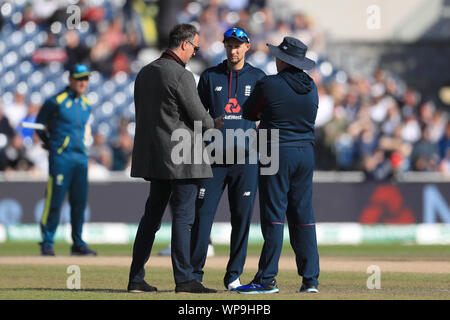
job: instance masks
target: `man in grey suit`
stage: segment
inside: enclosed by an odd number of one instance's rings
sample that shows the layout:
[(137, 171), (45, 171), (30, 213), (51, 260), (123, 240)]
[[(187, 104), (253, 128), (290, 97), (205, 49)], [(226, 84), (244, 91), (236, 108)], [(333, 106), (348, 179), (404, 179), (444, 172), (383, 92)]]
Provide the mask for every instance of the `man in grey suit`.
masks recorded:
[[(133, 257), (130, 269), (128, 288), (128, 292), (150, 292), (158, 290), (144, 281), (145, 272), (144, 267), (149, 258), (155, 237), (160, 225), (166, 206), (170, 204), (172, 219), (171, 255), (174, 278), (176, 284), (175, 292), (212, 293), (217, 291), (205, 287), (195, 279), (190, 261), (190, 248), (191, 228), (195, 218), (195, 203), (199, 179), (213, 177), (210, 165), (206, 163), (179, 163), (172, 158), (173, 150), (177, 143), (173, 138), (173, 132), (178, 129), (184, 129), (192, 138), (194, 134), (194, 121), (200, 121), (204, 130), (223, 126), (222, 118), (213, 119), (203, 106), (198, 95), (193, 74), (185, 69), (185, 65), (198, 50), (199, 39), (198, 32), (194, 26), (187, 24), (178, 24), (171, 30), (169, 37), (169, 47), (160, 58), (142, 68), (136, 78), (134, 95), (136, 115), (136, 127), (132, 160), (131, 176), (143, 178), (150, 182), (150, 193), (145, 206), (145, 212), (140, 221), (133, 248)], [(194, 150), (194, 139), (190, 139)]]

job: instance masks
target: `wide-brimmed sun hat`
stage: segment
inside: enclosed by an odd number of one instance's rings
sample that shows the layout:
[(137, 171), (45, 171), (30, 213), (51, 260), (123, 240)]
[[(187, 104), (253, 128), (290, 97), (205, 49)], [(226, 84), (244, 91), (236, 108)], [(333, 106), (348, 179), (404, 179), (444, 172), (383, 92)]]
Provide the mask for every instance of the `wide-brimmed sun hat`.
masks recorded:
[(303, 70), (307, 70), (312, 69), (315, 65), (314, 61), (306, 57), (306, 53), (308, 48), (304, 43), (297, 39), (292, 37), (287, 36), (283, 39), (282, 43), (278, 46), (267, 44), (269, 48), (271, 54), (275, 57), (293, 66)]

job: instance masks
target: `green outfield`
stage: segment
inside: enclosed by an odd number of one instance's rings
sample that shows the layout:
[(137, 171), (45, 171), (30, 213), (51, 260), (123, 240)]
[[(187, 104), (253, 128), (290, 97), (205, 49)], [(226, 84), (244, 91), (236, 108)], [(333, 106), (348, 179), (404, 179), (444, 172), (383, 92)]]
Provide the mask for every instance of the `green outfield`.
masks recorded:
[[(387, 244), (381, 244), (340, 245), (319, 245), (319, 252), (321, 255), (342, 256), (388, 256), (394, 259), (404, 257), (409, 257), (413, 259), (434, 258), (446, 260), (450, 260), (450, 245), (411, 245), (395, 243)], [(39, 246), (37, 242), (27, 242), (8, 242), (0, 243), (0, 257), (4, 256), (25, 255), (39, 255)], [(95, 250), (99, 251), (100, 255), (113, 256), (127, 256), (131, 255), (132, 249), (132, 244), (94, 244), (89, 246)], [(63, 242), (56, 242), (54, 247), (56, 254), (67, 255), (70, 250), (70, 244)], [(248, 255), (259, 255), (263, 244), (257, 244), (253, 243), (248, 245)], [(215, 254), (222, 255), (228, 255), (228, 245), (220, 245), (214, 244)], [(167, 247), (169, 243), (161, 242), (155, 242), (152, 252), (152, 255)], [(293, 250), (286, 241), (283, 247), (283, 254), (289, 255), (293, 255)]]
[[(37, 243), (21, 243), (8, 242), (0, 244), (0, 300), (33, 299), (121, 300), (136, 299), (165, 300), (225, 300), (268, 299), (272, 300), (363, 299), (403, 299), (407, 300), (426, 299), (450, 299), (450, 246), (424, 246), (395, 244), (346, 246), (319, 246), (321, 260), (320, 293), (315, 295), (296, 294), (301, 284), (295, 270), (286, 263), (294, 261), (294, 257), (289, 245), (285, 245), (277, 279), (280, 290), (280, 294), (264, 295), (243, 295), (225, 292), (222, 281), (228, 247), (224, 245), (215, 245), (216, 256), (210, 259), (212, 264), (206, 268), (204, 282), (207, 286), (220, 290), (217, 294), (199, 295), (175, 294), (170, 260), (162, 258), (158, 261), (166, 265), (148, 266), (147, 281), (159, 289), (159, 293), (143, 294), (130, 294), (126, 292), (129, 259), (133, 245), (91, 245), (99, 253), (99, 257), (78, 258), (74, 261), (68, 254), (70, 246), (66, 243), (56, 243), (55, 248), (58, 257), (40, 257)], [(352, 262), (366, 265), (378, 263), (381, 267), (381, 289), (370, 289), (366, 286), (369, 275), (364, 268), (353, 267)], [(68, 266), (74, 262), (79, 264), (81, 289), (67, 289), (67, 280), (70, 275), (67, 271)], [(262, 245), (249, 245), (248, 260), (256, 261)], [(250, 281), (256, 270), (255, 263), (247, 267), (241, 279), (244, 283)], [(155, 245), (152, 255), (156, 257), (158, 251), (166, 247), (164, 242)], [(401, 273), (403, 264), (406, 271)], [(417, 273), (414, 269), (417, 263)]]

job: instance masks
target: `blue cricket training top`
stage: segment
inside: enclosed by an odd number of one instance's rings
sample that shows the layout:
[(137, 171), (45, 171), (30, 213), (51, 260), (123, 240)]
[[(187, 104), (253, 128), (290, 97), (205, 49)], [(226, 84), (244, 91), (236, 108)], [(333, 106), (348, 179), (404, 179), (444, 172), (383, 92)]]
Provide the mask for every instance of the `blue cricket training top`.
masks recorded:
[(242, 106), (249, 97), (256, 85), (257, 81), (263, 78), (265, 74), (262, 70), (254, 67), (248, 63), (245, 63), (242, 69), (237, 71), (229, 70), (226, 59), (221, 64), (207, 69), (201, 74), (198, 86), (198, 92), (203, 104), (213, 118), (216, 118), (224, 114), (224, 126), (219, 129), (223, 134), (224, 148), (226, 144), (226, 129), (236, 129), (240, 128), (245, 131), (251, 128), (255, 128), (255, 124), (254, 120), (247, 120), (242, 117)]
[(267, 76), (260, 80), (249, 98), (243, 106), (243, 118), (254, 121), (258, 119), (258, 114), (262, 115), (259, 129), (279, 129), (279, 142), (280, 146), (300, 146), (305, 143), (314, 143), (314, 128), (318, 107), (318, 95), (316, 86), (311, 77), (301, 70), (291, 67), (289, 67), (274, 75)]
[(69, 151), (87, 154), (84, 138), (85, 134), (85, 129), (91, 110), (91, 106), (86, 96), (82, 95), (76, 98), (74, 92), (68, 88), (45, 101), (38, 114), (36, 119), (36, 123), (40, 123), (47, 126), (48, 132), (40, 130), (36, 132), (49, 150), (51, 154), (59, 154)]

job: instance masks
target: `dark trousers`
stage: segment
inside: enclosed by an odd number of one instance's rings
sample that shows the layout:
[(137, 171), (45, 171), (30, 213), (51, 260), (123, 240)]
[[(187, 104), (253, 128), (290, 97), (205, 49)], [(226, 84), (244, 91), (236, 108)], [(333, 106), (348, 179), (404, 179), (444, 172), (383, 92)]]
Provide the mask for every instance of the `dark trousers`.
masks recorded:
[(85, 246), (86, 244), (82, 239), (82, 229), (84, 221), (84, 215), (88, 197), (88, 163), (86, 155), (74, 152), (64, 152), (61, 154), (55, 155), (51, 155), (49, 159), (49, 175), (46, 193), (46, 200), (43, 214), (40, 223), (43, 240), (43, 245), (53, 246), (55, 233), (60, 220), (61, 207), (67, 193), (69, 194), (70, 214), (70, 218), (72, 229), (72, 238), (74, 246)]
[(194, 279), (193, 273), (193, 269), (190, 262), (190, 248), (191, 230), (195, 217), (195, 201), (198, 190), (198, 179), (186, 179), (184, 180), (152, 180), (150, 187), (150, 193), (145, 206), (145, 212), (139, 224), (133, 248), (133, 255), (129, 278), (129, 282), (141, 282), (145, 276), (145, 272), (144, 267), (150, 256), (156, 232), (159, 230), (164, 212), (169, 202), (172, 214), (171, 256), (174, 278), (176, 284), (188, 281)]
[(272, 175), (259, 176), (259, 192), (262, 234), (264, 238), (264, 243), (259, 262), (259, 269), (253, 281), (262, 284), (267, 284), (275, 278), (278, 272), (278, 265), (283, 243), (283, 236), (285, 217), (287, 217), (291, 245), (295, 253), (298, 274), (303, 277), (303, 283), (309, 286), (318, 285), (319, 269), (319, 258), (317, 246), (314, 214), (312, 206), (312, 182), (314, 166), (314, 149), (310, 143), (302, 147), (280, 147), (279, 161), (280, 161), (278, 174)]
[(242, 274), (247, 252), (249, 227), (253, 213), (255, 196), (256, 195), (258, 179), (258, 165), (254, 164), (233, 164), (235, 165), (213, 166), (212, 168), (214, 177), (209, 179), (202, 179), (200, 183), (198, 197), (196, 203), (196, 218), (193, 228), (191, 246), (191, 262), (194, 269), (194, 275), (201, 282), (204, 274), (203, 270), (206, 260), (211, 230), (218, 205), (226, 185), (228, 188), (228, 195), (231, 217), (230, 219), (232, 228), (230, 243), (230, 253), (225, 275), (224, 280), (225, 286), (237, 279)]

